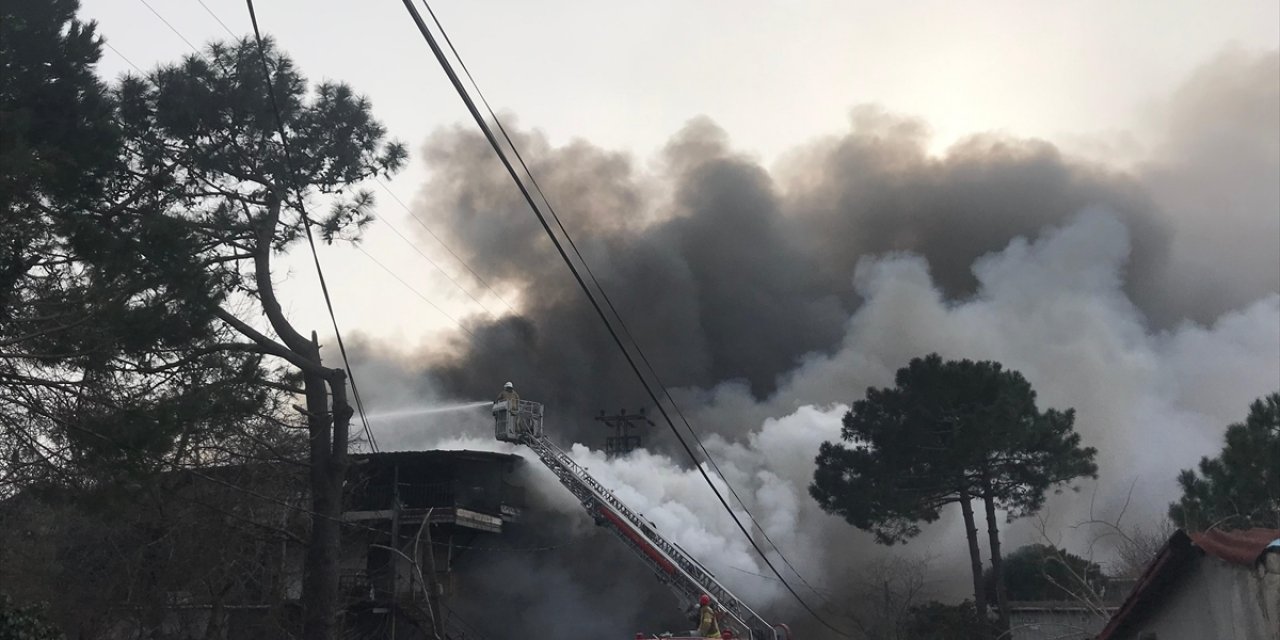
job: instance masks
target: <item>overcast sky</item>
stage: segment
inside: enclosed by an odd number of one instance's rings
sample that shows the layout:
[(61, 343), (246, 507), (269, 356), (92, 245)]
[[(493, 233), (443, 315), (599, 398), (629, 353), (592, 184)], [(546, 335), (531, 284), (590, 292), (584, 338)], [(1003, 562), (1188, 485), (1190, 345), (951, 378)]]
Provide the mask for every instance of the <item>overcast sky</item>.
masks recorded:
[[(819, 137), (844, 133), (852, 106), (874, 102), (895, 113), (918, 116), (931, 125), (937, 152), (967, 134), (992, 131), (1047, 139), (1070, 151), (1122, 162), (1142, 156), (1163, 101), (1194, 69), (1225, 49), (1270, 50), (1280, 45), (1280, 4), (1272, 0), (1163, 0), (1032, 2), (1005, 0), (978, 3), (857, 1), (613, 2), (442, 0), (433, 5), (494, 106), (559, 145), (581, 137), (603, 147), (633, 153), (642, 166), (688, 119), (705, 114), (726, 130), (736, 148), (768, 164), (789, 149)], [(405, 203), (430, 195), (418, 192), (428, 168), (415, 155), (432, 130), (457, 124), (474, 126), (399, 1), (258, 0), (259, 20), (311, 79), (343, 80), (372, 99), (376, 115), (410, 148), (413, 162), (390, 185)], [(426, 344), (451, 322), (357, 251), (327, 248), (323, 255), (345, 333), (362, 332), (413, 346)], [(484, 311), (416, 253), (424, 252), (479, 295), (478, 288), (440, 246), (431, 243), (393, 200), (380, 193), (378, 215), (418, 243), (415, 250), (378, 223), (371, 228), (365, 247), (419, 291), (456, 317)], [(82, 16), (99, 21), (101, 32), (118, 52), (143, 69), (192, 52), (141, 0), (83, 0)], [(228, 35), (198, 0), (148, 0), (151, 6), (197, 47)], [(298, 327), (326, 327), (318, 289), (307, 263), (293, 260), (284, 286)], [(249, 34), (247, 7), (237, 0), (203, 0), (235, 34)], [(131, 67), (109, 48), (99, 68), (112, 79)], [(503, 304), (480, 296), (496, 312)]]

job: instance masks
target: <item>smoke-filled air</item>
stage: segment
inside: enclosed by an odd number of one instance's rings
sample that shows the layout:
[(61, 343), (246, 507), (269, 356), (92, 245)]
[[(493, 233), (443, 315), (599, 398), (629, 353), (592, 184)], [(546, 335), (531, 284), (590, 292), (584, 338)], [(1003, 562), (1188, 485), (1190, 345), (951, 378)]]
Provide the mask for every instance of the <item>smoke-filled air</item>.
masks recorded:
[[(1074, 524), (1107, 517), (1138, 525), (1160, 519), (1177, 495), (1176, 473), (1220, 449), (1225, 425), (1242, 420), (1249, 403), (1280, 386), (1280, 53), (1229, 51), (1209, 61), (1151, 109), (1150, 134), (1137, 158), (1111, 161), (1038, 140), (980, 133), (937, 151), (927, 122), (870, 105), (851, 108), (848, 130), (798, 144), (770, 167), (741, 152), (711, 119), (694, 118), (653, 158), (640, 158), (580, 141), (552, 146), (536, 131), (513, 132), (535, 176), (647, 357), (751, 513), (810, 585), (791, 578), (800, 591), (833, 616), (852, 606), (867, 566), (892, 555), (929, 561), (932, 589), (942, 600), (965, 598), (967, 574), (959, 515), (948, 512), (905, 546), (883, 547), (836, 516), (823, 513), (808, 493), (819, 444), (840, 438), (841, 417), (869, 386), (892, 386), (894, 371), (923, 354), (998, 361), (1028, 378), (1042, 407), (1074, 408), (1082, 444), (1098, 448), (1098, 476), (1050, 498), (1040, 515), (1059, 543), (1080, 554), (1097, 533)], [(439, 349), (415, 355), (366, 339), (357, 350), (369, 406), (388, 412), (493, 399), (503, 381), (514, 380), (522, 397), (546, 403), (546, 431), (605, 484), (747, 600), (798, 622), (807, 638), (834, 637), (804, 618), (725, 513), (661, 421), (644, 433), (646, 449), (606, 460), (599, 410), (654, 408), (479, 133), (462, 126), (436, 131), (423, 148), (429, 171), (414, 207), (515, 310), (497, 315), (475, 315)], [(527, 625), (559, 638), (628, 633), (659, 625), (677, 604), (637, 563), (601, 561), (624, 553), (532, 457), (525, 471), (537, 491), (530, 508), (559, 515), (544, 534), (508, 544), (535, 549), (478, 554), (474, 562), (517, 565), (537, 580), (475, 586), (525, 609)], [(400, 417), (374, 424), (384, 449), (443, 447), (529, 452), (495, 442), (487, 407)], [(1043, 540), (1038, 517), (1007, 525), (1007, 548)], [(605, 620), (577, 612), (616, 612)], [(1091, 551), (1106, 562), (1106, 545)]]
[(43, 0), (0, 3), (0, 640), (281, 640), (1145, 640), (1250, 640), (1275, 631), (1280, 609), (1280, 2), (1248, 0), (1221, 3), (831, 2), (389, 2)]

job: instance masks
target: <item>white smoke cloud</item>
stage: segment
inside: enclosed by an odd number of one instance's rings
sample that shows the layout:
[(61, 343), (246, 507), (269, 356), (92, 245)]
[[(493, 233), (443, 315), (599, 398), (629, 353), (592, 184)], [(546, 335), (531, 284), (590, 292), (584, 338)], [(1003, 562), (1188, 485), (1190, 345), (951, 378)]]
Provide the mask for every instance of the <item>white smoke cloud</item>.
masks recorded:
[[(1152, 331), (1121, 288), (1129, 243), (1124, 225), (1107, 213), (1090, 211), (1033, 242), (1018, 238), (1002, 251), (979, 258), (972, 269), (981, 286), (971, 299), (948, 303), (934, 285), (924, 260), (906, 254), (862, 262), (853, 280), (865, 303), (850, 319), (842, 348), (832, 356), (814, 356), (792, 373), (764, 407), (749, 404), (741, 386), (719, 387), (698, 414), (699, 421), (733, 420), (735, 415), (781, 412), (806, 404), (858, 399), (867, 386), (890, 386), (894, 370), (912, 357), (935, 351), (947, 358), (993, 359), (1022, 372), (1038, 391), (1041, 407), (1077, 408), (1077, 428), (1087, 445), (1099, 448), (1100, 477), (1095, 487), (1094, 515), (1113, 517), (1136, 481), (1129, 518), (1149, 519), (1161, 516), (1176, 494), (1175, 473), (1218, 451), (1226, 424), (1242, 419), (1249, 401), (1280, 388), (1280, 296), (1268, 295), (1205, 326), (1188, 323), (1170, 331)], [(1048, 510), (1061, 526), (1088, 518), (1088, 501), (1069, 497), (1051, 501)], [(1014, 531), (1025, 543), (1031, 534), (1024, 526)]]

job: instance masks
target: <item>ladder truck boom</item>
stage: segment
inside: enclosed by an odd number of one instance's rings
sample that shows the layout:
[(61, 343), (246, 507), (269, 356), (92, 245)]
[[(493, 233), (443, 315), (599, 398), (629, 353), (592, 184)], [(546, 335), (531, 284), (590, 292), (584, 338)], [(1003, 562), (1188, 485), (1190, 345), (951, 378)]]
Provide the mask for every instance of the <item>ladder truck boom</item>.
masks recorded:
[(576, 498), (599, 525), (608, 528), (654, 571), (658, 578), (686, 602), (695, 601), (703, 594), (708, 595), (721, 613), (721, 627), (730, 633), (729, 637), (757, 640), (791, 640), (787, 626), (770, 624), (726, 588), (699, 562), (677, 545), (661, 535), (653, 524), (632, 510), (547, 437), (542, 428), (543, 408), (540, 403), (522, 400), (496, 402), (493, 410), (497, 440), (528, 446), (539, 459)]

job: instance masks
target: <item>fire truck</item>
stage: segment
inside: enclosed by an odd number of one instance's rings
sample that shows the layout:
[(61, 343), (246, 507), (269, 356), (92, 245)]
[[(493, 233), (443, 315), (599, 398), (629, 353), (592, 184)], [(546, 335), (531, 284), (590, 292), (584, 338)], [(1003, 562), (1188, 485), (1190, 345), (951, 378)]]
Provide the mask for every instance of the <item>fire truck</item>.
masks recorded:
[[(543, 405), (530, 400), (497, 401), (493, 407), (496, 438), (501, 441), (528, 446), (539, 459), (578, 500), (599, 526), (607, 528), (629, 548), (684, 602), (695, 602), (704, 594), (710, 598), (717, 615), (723, 638), (739, 640), (794, 640), (788, 627), (783, 624), (771, 624), (721, 584), (710, 571), (678, 545), (661, 535), (652, 523), (626, 505), (548, 438), (543, 431)], [(659, 638), (678, 640), (688, 636), (650, 635), (639, 633), (636, 639)]]

